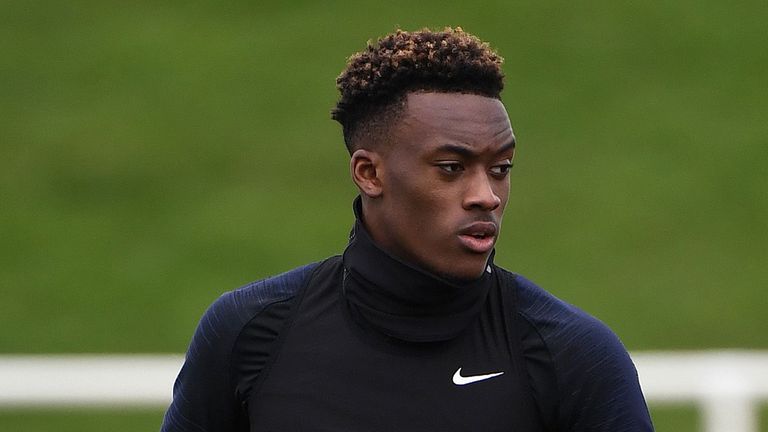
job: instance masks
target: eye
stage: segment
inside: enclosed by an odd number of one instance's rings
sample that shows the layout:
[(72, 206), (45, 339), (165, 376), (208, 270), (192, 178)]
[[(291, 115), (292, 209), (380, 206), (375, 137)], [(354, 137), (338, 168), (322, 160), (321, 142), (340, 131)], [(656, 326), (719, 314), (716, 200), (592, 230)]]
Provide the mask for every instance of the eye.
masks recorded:
[(437, 166), (442, 170), (448, 173), (455, 173), (459, 172), (463, 170), (463, 166), (460, 163), (456, 162), (441, 162), (443, 163), (438, 163)]
[(513, 165), (511, 162), (506, 162), (501, 164), (493, 166), (490, 170), (492, 174), (496, 175), (497, 176), (506, 176), (509, 172)]

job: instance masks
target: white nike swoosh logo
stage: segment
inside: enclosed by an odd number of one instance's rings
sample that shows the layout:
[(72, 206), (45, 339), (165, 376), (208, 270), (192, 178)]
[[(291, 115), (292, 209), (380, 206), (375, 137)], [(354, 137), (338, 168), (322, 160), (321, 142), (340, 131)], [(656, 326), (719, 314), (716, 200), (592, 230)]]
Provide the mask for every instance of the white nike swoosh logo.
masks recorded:
[(469, 376), (466, 377), (461, 375), (461, 366), (454, 374), (452, 380), (455, 385), (465, 385), (480, 381), (486, 380), (492, 378), (502, 375), (505, 372), (500, 372), (481, 375)]

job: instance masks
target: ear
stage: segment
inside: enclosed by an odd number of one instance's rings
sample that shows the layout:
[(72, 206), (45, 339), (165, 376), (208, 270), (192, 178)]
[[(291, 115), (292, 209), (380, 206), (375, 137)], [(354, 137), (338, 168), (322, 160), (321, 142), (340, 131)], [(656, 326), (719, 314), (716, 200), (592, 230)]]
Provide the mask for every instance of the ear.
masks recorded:
[(381, 175), (381, 157), (378, 153), (363, 149), (358, 149), (353, 152), (350, 162), (350, 169), (353, 182), (354, 181), (361, 193), (371, 198), (375, 198), (380, 197), (383, 191)]

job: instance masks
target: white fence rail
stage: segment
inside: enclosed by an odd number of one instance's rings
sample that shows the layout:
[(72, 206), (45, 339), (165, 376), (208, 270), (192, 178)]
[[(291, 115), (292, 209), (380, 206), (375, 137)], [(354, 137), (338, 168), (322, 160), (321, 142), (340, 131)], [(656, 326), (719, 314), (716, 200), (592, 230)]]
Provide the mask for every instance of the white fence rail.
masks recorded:
[(167, 406), (171, 400), (173, 382), (183, 362), (183, 356), (175, 355), (5, 355), (0, 357), (0, 407), (129, 407), (146, 408)]
[[(173, 381), (184, 359), (178, 355), (0, 355), (0, 408), (57, 407), (119, 407), (163, 408), (170, 402)], [(758, 404), (768, 402), (768, 351), (702, 351), (698, 352), (634, 352), (632, 357), (636, 364), (646, 398), (650, 404), (696, 404), (700, 409), (704, 432), (756, 432), (758, 428)]]

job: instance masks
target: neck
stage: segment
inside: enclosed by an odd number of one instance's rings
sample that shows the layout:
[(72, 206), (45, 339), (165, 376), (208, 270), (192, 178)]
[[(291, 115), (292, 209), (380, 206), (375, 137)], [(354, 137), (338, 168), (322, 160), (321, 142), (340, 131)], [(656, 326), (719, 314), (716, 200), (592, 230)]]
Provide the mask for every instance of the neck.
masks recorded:
[(373, 240), (363, 224), (359, 197), (355, 202), (355, 211), (357, 218), (348, 246), (343, 255), (345, 274), (344, 294), (352, 310), (370, 325), (390, 336), (405, 340), (417, 342), (446, 340), (455, 337), (476, 317), (485, 301), (489, 289), (495, 278), (489, 271), (477, 279), (469, 281), (456, 281), (442, 277), (396, 257), (381, 249)]

